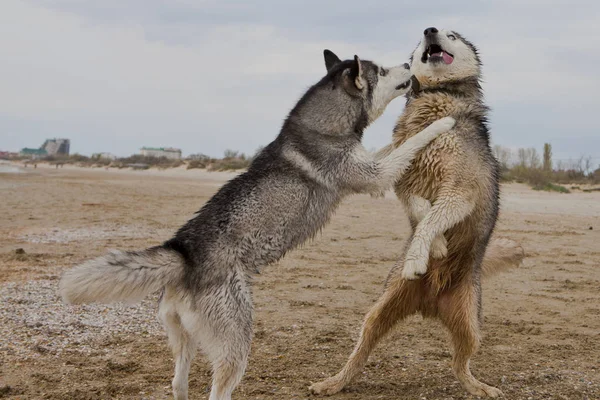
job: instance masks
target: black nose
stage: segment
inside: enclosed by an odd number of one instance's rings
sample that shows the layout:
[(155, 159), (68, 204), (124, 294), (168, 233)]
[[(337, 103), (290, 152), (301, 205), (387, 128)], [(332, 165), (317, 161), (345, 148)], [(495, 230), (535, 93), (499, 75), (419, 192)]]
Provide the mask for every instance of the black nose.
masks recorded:
[(404, 63), (403, 66), (405, 69), (410, 69), (410, 65), (408, 63)]
[(438, 33), (438, 29), (434, 27), (430, 27), (426, 29), (425, 28), (424, 34), (426, 37)]

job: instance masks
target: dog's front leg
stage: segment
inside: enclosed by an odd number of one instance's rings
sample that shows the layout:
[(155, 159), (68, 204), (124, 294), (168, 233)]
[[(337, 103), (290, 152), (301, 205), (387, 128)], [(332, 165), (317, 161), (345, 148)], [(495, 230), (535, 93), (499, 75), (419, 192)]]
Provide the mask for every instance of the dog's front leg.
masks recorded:
[(362, 145), (356, 147), (350, 156), (337, 171), (331, 181), (337, 181), (339, 186), (356, 193), (369, 193), (376, 196), (388, 189), (405, 173), (418, 153), (439, 135), (448, 131), (454, 126), (455, 120), (449, 116), (434, 122), (420, 132), (410, 138), (399, 147), (394, 149), (393, 146), (388, 146), (384, 149), (387, 154), (381, 155), (379, 159), (366, 151)]
[[(409, 195), (408, 197), (404, 202), (414, 230), (420, 221), (421, 222), (430, 211), (432, 206), (430, 201), (422, 197), (415, 195)], [(439, 259), (443, 258), (447, 256), (447, 241), (443, 233), (435, 236), (431, 246), (431, 253), (434, 258)]]
[(445, 117), (434, 122), (420, 132), (408, 139), (400, 146), (392, 151), (387, 147), (381, 150), (378, 154), (387, 154), (376, 160), (379, 173), (376, 184), (377, 186), (376, 190), (371, 190), (370, 192), (378, 193), (391, 187), (396, 181), (402, 177), (420, 150), (421, 150), (442, 133), (449, 131), (455, 125), (455, 120), (450, 117)]
[(452, 190), (443, 190), (430, 210), (416, 227), (412, 240), (406, 255), (402, 275), (405, 279), (412, 280), (417, 279), (427, 272), (427, 267), (430, 252), (434, 239), (467, 217), (474, 208), (474, 203), (464, 197), (463, 193)]
[[(376, 162), (380, 162), (384, 157), (388, 156), (393, 152), (395, 148), (394, 143), (391, 143), (377, 151), (373, 154), (373, 156)], [(382, 189), (378, 191), (373, 191), (370, 193), (371, 197), (376, 198), (381, 198), (385, 197), (385, 190), (387, 189)]]

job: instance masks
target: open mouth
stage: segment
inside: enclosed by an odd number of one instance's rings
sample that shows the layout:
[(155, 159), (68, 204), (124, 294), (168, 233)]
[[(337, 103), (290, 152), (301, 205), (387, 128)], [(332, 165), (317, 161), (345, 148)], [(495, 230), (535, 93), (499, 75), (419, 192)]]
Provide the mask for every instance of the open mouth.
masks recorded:
[(422, 56), (421, 61), (424, 63), (430, 62), (431, 63), (443, 63), (448, 65), (452, 63), (455, 57), (450, 53), (446, 52), (440, 45), (436, 44), (429, 44), (426, 48)]
[(406, 89), (411, 85), (411, 81), (410, 79), (402, 83), (397, 86), (396, 86), (395, 90), (401, 90)]

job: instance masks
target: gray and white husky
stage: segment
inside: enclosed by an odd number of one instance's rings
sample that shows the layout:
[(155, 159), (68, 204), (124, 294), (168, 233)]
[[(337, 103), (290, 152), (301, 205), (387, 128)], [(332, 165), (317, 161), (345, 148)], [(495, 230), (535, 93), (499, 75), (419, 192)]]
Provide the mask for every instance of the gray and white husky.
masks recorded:
[(254, 160), (248, 170), (223, 186), (172, 238), (160, 246), (133, 252), (113, 252), (75, 267), (65, 273), (60, 282), (60, 293), (67, 303), (136, 301), (155, 291), (163, 290), (159, 308), (175, 358), (174, 397), (179, 400), (188, 398), (188, 379), (190, 364), (199, 345), (212, 363), (213, 377), (210, 400), (227, 400), (245, 372), (251, 342), (253, 313), (250, 279), (261, 268), (279, 259), (286, 253), (314, 236), (328, 221), (342, 199), (353, 193), (377, 193), (392, 186), (408, 168), (417, 153), (439, 135), (454, 127), (454, 118), (445, 118), (434, 122), (385, 157), (377, 159), (364, 148), (361, 142), (364, 129), (382, 113), (390, 101), (408, 91), (411, 85), (411, 75), (408, 63), (388, 69), (358, 58), (342, 61), (332, 52), (324, 50), (327, 75), (308, 90), (289, 114), (278, 136)]

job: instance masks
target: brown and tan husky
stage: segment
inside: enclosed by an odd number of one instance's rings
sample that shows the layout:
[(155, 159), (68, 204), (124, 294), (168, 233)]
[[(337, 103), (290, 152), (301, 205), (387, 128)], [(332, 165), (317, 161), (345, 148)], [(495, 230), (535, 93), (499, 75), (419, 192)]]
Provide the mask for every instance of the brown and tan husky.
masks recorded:
[(420, 83), (420, 89), (413, 83), (413, 91), (408, 97), (406, 107), (395, 128), (393, 145), (381, 152), (382, 157), (437, 119), (451, 115), (456, 121), (454, 128), (436, 139), (418, 155), (412, 166), (396, 185), (395, 192), (407, 209), (413, 233), (399, 263), (389, 274), (383, 295), (366, 315), (359, 340), (345, 367), (336, 375), (309, 388), (315, 394), (332, 394), (338, 392), (362, 369), (375, 345), (397, 322), (410, 315), (419, 312), (425, 317), (437, 317), (450, 331), (454, 348), (453, 369), (456, 376), (467, 391), (474, 395), (496, 397), (501, 394), (501, 390), (478, 381), (470, 372), (469, 361), (479, 345), (482, 316), (481, 297), (481, 275), (520, 264), (524, 256), (523, 249), (516, 243), (507, 239), (490, 240), (498, 215), (499, 203), (499, 175), (498, 164), (490, 149), (487, 121), (488, 108), (484, 103), (480, 84), (481, 64), (476, 48), (457, 32), (428, 28), (412, 56), (411, 71)]

